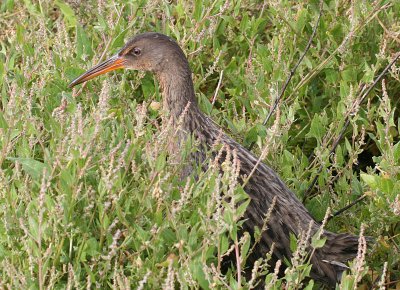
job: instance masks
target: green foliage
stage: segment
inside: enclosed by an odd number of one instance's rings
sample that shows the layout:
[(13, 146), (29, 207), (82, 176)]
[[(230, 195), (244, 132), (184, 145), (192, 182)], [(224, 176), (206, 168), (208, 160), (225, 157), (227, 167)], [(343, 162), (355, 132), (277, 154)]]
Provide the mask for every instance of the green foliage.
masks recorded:
[[(266, 126), (261, 125), (294, 65), (306, 47), (319, 13), (319, 1), (246, 1), (120, 1), (25, 1), (5, 0), (0, 3), (0, 208), (0, 286), (11, 288), (134, 288), (142, 286), (146, 289), (162, 288), (251, 288), (255, 281), (237, 274), (238, 266), (233, 263), (226, 273), (221, 273), (221, 260), (226, 253), (241, 253), (241, 270), (252, 247), (249, 235), (239, 236), (241, 221), (248, 199), (240, 185), (234, 184), (234, 159), (227, 164), (223, 176), (211, 168), (207, 173), (197, 169), (189, 179), (183, 181), (178, 177), (184, 166), (165, 153), (173, 129), (160, 126), (161, 114), (158, 104), (163, 103), (157, 84), (149, 73), (121, 72), (100, 77), (74, 90), (66, 88), (69, 82), (92, 65), (115, 53), (130, 36), (146, 31), (158, 31), (169, 35), (178, 41), (188, 56), (201, 109), (209, 115), (234, 138), (246, 146), (255, 141), (255, 153), (267, 152), (265, 160), (300, 198), (304, 198), (312, 179), (318, 175), (317, 183), (305, 199), (305, 204), (315, 218), (322, 221), (329, 206), (333, 213), (365, 195), (364, 200), (331, 220), (325, 228), (332, 231), (359, 233), (363, 223), (366, 235), (374, 237), (376, 241), (363, 258), (356, 260), (344, 276), (340, 289), (352, 289), (358, 284), (369, 286), (376, 282), (383, 288), (395, 286), (400, 277), (400, 174), (399, 103), (397, 95), (400, 90), (399, 62), (375, 88), (364, 102), (360, 102), (362, 86), (369, 86), (398, 50), (400, 1), (324, 1), (321, 21), (309, 50), (293, 77), (276, 111)], [(300, 254), (286, 263), (291, 265), (285, 277), (279, 278), (273, 267), (267, 268), (265, 260), (258, 260), (258, 274), (266, 273), (266, 283), (271, 289), (292, 288), (320, 289), (317, 282), (304, 280), (310, 272), (307, 255)], [(198, 145), (193, 139), (175, 157), (183, 159)], [(311, 238), (311, 247), (321, 248), (326, 240), (317, 236)], [(333, 153), (332, 148), (347, 120), (350, 124)], [(292, 241), (294, 253), (302, 248), (296, 236)]]

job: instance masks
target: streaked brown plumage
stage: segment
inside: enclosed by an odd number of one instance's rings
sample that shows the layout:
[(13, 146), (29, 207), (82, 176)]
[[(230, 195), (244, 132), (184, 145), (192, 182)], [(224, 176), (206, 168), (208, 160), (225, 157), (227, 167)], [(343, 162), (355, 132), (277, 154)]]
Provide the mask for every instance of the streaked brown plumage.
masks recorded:
[[(135, 37), (126, 44), (117, 55), (88, 71), (71, 83), (70, 87), (86, 81), (100, 74), (119, 68), (127, 68), (154, 72), (161, 85), (165, 109), (168, 111), (173, 121), (177, 122), (185, 108), (186, 110), (180, 132), (180, 141), (175, 145), (179, 146), (191, 133), (200, 141), (200, 148), (192, 155), (194, 161), (201, 163), (206, 158), (206, 154), (217, 139), (229, 146), (232, 150), (236, 150), (241, 166), (240, 175), (249, 175), (257, 162), (257, 158), (245, 148), (221, 132), (220, 128), (207, 116), (201, 112), (196, 102), (191, 73), (188, 62), (182, 50), (170, 37), (157, 33), (144, 33)], [(275, 172), (265, 164), (260, 163), (244, 188), (251, 200), (244, 217), (243, 230), (253, 233), (255, 226), (262, 228), (263, 218), (271, 205), (272, 201), (276, 196), (276, 204), (268, 224), (268, 230), (263, 233), (261, 241), (255, 246), (255, 250), (248, 260), (250, 268), (256, 259), (266, 254), (274, 242), (273, 262), (291, 256), (289, 234), (293, 232), (297, 237), (301, 231), (306, 231), (311, 222), (313, 234), (321, 227), (310, 215), (305, 207), (281, 180)], [(315, 252), (311, 259), (312, 266), (311, 277), (328, 285), (332, 286), (336, 283), (342, 269), (324, 261), (347, 262), (356, 256), (358, 245), (358, 237), (348, 234), (337, 234), (325, 231), (324, 235), (327, 239), (325, 246)]]

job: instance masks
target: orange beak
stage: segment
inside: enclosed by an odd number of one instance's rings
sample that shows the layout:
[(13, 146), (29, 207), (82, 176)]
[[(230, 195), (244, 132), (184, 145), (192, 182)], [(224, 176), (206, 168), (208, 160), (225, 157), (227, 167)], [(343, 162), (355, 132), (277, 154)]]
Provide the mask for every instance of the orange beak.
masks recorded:
[(125, 62), (123, 58), (123, 57), (116, 55), (99, 64), (87, 71), (77, 78), (71, 82), (68, 86), (70, 88), (87, 81), (97, 76), (120, 68), (124, 68), (125, 66)]

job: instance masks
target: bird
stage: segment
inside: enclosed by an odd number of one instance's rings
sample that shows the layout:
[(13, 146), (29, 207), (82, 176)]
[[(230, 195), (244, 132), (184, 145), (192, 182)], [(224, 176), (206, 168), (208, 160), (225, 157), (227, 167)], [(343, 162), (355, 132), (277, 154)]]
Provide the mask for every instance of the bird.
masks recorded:
[[(242, 232), (247, 232), (254, 236), (255, 228), (262, 229), (266, 213), (272, 208), (267, 224), (266, 230), (262, 232), (260, 240), (254, 244), (254, 248), (247, 260), (248, 269), (261, 257), (265, 257), (272, 248), (271, 266), (279, 261), (290, 260), (291, 255), (290, 244), (291, 235), (298, 237), (309, 229), (312, 235), (316, 234), (321, 227), (320, 223), (316, 221), (296, 196), (281, 179), (276, 172), (264, 163), (250, 151), (223, 132), (219, 126), (208, 116), (202, 112), (197, 104), (191, 70), (186, 55), (174, 39), (158, 32), (146, 32), (133, 37), (113, 56), (90, 69), (75, 79), (69, 84), (70, 88), (87, 81), (97, 76), (122, 68), (150, 72), (154, 74), (159, 84), (165, 110), (175, 125), (179, 123), (181, 127), (177, 148), (192, 135), (198, 142), (199, 148), (189, 157), (198, 164), (206, 164), (206, 158), (210, 158), (207, 153), (211, 151), (215, 142), (219, 142), (231, 150), (236, 152), (240, 165), (240, 183), (244, 180), (243, 176), (249, 177), (243, 187), (250, 200), (243, 217)], [(326, 240), (323, 247), (315, 249), (310, 258), (311, 268), (310, 277), (332, 288), (340, 281), (340, 276), (344, 269), (344, 264), (353, 259), (357, 256), (359, 240), (357, 235), (346, 233), (334, 233), (323, 229), (321, 235)], [(221, 157), (219, 163), (224, 161)]]

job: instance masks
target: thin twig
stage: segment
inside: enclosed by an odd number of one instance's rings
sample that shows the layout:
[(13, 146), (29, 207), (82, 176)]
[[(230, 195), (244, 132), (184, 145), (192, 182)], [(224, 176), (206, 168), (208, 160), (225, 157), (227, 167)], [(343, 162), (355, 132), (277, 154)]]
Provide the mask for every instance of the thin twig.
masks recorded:
[[(363, 88), (359, 94), (359, 95), (363, 95), (361, 96), (359, 104), (361, 105), (372, 90), (383, 77), (400, 57), (400, 52), (398, 52), (394, 58), (384, 69), (377, 77), (371, 85), (365, 90), (366, 86), (363, 86)], [(350, 123), (350, 116), (348, 116), (344, 125), (339, 134), (339, 135), (334, 142), (330, 151), (329, 156), (332, 156), (336, 150), (337, 147), (339, 143), (343, 137)], [(318, 170), (316, 175), (307, 189), (305, 193), (303, 198), (303, 202), (309, 197), (310, 193), (323, 169), (323, 165), (321, 164)]]
[(235, 249), (235, 253), (237, 266), (237, 279), (238, 287), (241, 288), (241, 262), (239, 248), (238, 243), (236, 238), (234, 245)]
[(366, 198), (366, 196), (368, 195), (364, 194), (348, 205), (339, 210), (332, 214), (328, 216), (327, 221), (328, 222), (333, 218), (341, 214), (355, 205)]
[[(311, 44), (316, 34), (317, 28), (318, 28), (323, 9), (322, 10), (323, 2), (322, 0), (320, 2), (319, 10), (320, 8), (319, 14), (311, 35), (309, 39), (306, 47), (303, 53), (296, 64), (292, 69), (289, 74), (289, 75), (284, 84), (279, 95), (275, 100), (273, 105), (268, 114), (266, 118), (261, 125), (265, 126), (268, 122), (272, 115), (275, 111), (282, 97), (286, 90), (288, 85), (295, 73), (297, 69), (307, 53), (311, 46)], [(250, 145), (248, 149), (251, 151), (255, 144), (254, 140)]]
[(212, 107), (213, 107), (217, 97), (219, 89), (221, 85), (223, 74), (223, 70), (221, 70), (219, 79), (214, 95), (212, 101)]

